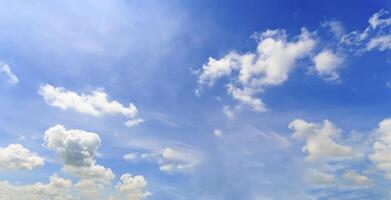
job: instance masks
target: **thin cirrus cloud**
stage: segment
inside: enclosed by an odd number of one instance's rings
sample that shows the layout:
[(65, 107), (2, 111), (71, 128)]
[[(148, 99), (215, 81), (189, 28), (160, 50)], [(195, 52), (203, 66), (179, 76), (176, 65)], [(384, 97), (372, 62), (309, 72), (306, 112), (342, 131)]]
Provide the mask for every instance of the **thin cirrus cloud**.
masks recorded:
[(7, 79), (10, 84), (15, 84), (19, 83), (19, 80), (16, 75), (12, 72), (11, 68), (8, 64), (1, 61), (0, 62), (0, 71)]
[(126, 117), (127, 120), (125, 124), (129, 127), (136, 126), (144, 121), (138, 117), (138, 110), (131, 102), (128, 107), (127, 107), (114, 100), (112, 101), (108, 100), (108, 95), (103, 91), (99, 90), (95, 90), (90, 93), (92, 94), (78, 94), (75, 92), (67, 90), (61, 87), (55, 87), (51, 85), (47, 84), (40, 87), (38, 92), (44, 99), (49, 105), (60, 108), (64, 110), (71, 109), (77, 111), (81, 113), (90, 115), (94, 116), (98, 116), (120, 114)]
[(125, 154), (123, 157), (123, 159), (131, 163), (146, 162), (154, 163), (160, 166), (159, 167), (160, 171), (171, 174), (174, 173), (189, 173), (193, 171), (202, 161), (202, 156), (197, 152), (192, 151), (183, 149), (175, 149), (167, 147), (161, 150), (152, 152), (136, 152)]

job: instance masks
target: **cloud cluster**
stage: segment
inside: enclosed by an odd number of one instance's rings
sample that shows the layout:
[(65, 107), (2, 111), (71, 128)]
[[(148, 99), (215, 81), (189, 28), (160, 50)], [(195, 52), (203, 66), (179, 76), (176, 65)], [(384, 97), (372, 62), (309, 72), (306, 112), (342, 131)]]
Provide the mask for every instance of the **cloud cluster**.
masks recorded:
[(144, 153), (136, 152), (127, 154), (122, 157), (126, 160), (133, 163), (141, 161), (145, 161), (158, 164), (159, 168), (162, 172), (170, 173), (185, 172), (190, 172), (199, 165), (202, 159), (200, 155), (196, 152), (194, 152), (183, 150), (169, 148), (165, 148), (161, 150), (156, 152), (148, 152)]
[(51, 176), (47, 184), (39, 182), (34, 184), (22, 185), (13, 185), (6, 181), (0, 181), (0, 200), (6, 200), (18, 198), (18, 200), (73, 200), (77, 199), (84, 200), (94, 199), (103, 200), (142, 200), (151, 194), (145, 190), (147, 183), (143, 176), (133, 176), (126, 173), (122, 175), (120, 180), (115, 187), (115, 191), (108, 194), (103, 194), (112, 189), (105, 188), (89, 180), (82, 180), (77, 183), (73, 183), (71, 180), (62, 178), (55, 174)]
[(49, 105), (60, 108), (64, 110), (71, 109), (77, 111), (81, 113), (97, 116), (109, 115), (120, 114), (126, 117), (127, 119), (126, 125), (130, 127), (135, 126), (143, 122), (143, 120), (138, 117), (138, 111), (136, 107), (131, 103), (130, 103), (128, 107), (124, 106), (116, 101), (108, 101), (108, 95), (103, 91), (95, 90), (90, 94), (78, 94), (72, 91), (69, 91), (61, 87), (55, 87), (51, 85), (47, 84), (40, 87), (38, 92), (44, 99)]
[(11, 170), (15, 170), (24, 169), (31, 170), (40, 167), (44, 165), (44, 159), (34, 153), (32, 153), (21, 145), (19, 144), (11, 144), (6, 147), (2, 148), (0, 148), (0, 168), (2, 169)]
[(216, 80), (226, 76), (231, 76), (232, 80), (227, 86), (227, 92), (235, 99), (242, 103), (251, 107), (257, 111), (265, 111), (265, 106), (261, 99), (255, 96), (263, 91), (266, 87), (280, 85), (288, 79), (288, 76), (298, 60), (306, 56), (312, 51), (315, 46), (316, 42), (311, 35), (306, 29), (302, 29), (302, 33), (293, 40), (289, 40), (285, 30), (280, 30), (268, 30), (262, 33), (255, 34), (254, 36), (258, 42), (257, 48), (256, 52), (241, 54), (234, 52), (229, 53), (220, 59), (209, 58), (208, 63), (202, 66), (202, 70), (199, 76), (198, 82), (201, 88), (204, 85), (212, 86)]
[(15, 199), (16, 196), (18, 200), (73, 200), (71, 193), (72, 184), (71, 180), (61, 178), (56, 175), (52, 175), (48, 184), (41, 183), (37, 183), (30, 185), (13, 185), (6, 181), (0, 182), (0, 200), (4, 200)]
[[(96, 157), (97, 151), (101, 143), (98, 134), (82, 130), (76, 129), (67, 130), (63, 125), (56, 125), (46, 130), (44, 138), (45, 144), (46, 147), (56, 152), (61, 158), (64, 164), (63, 169), (66, 172), (77, 177), (80, 181), (72, 187), (76, 190), (78, 190), (80, 194), (88, 199), (101, 197), (102, 192), (107, 190), (115, 176), (111, 169), (107, 168), (96, 163)], [(113, 198), (120, 200), (124, 199), (141, 200), (149, 194), (145, 189), (147, 183), (144, 178), (145, 177), (139, 175), (134, 177), (128, 174), (124, 174), (121, 178), (122, 183), (117, 184), (119, 189)]]
[(3, 73), (7, 78), (9, 83), (14, 84), (18, 83), (19, 81), (19, 80), (16, 75), (12, 72), (10, 66), (7, 64), (1, 61), (0, 62), (0, 73)]
[(345, 163), (354, 162), (355, 156), (352, 147), (345, 145), (338, 144), (339, 137), (341, 130), (335, 126), (331, 121), (325, 120), (321, 123), (308, 122), (301, 119), (296, 119), (289, 123), (288, 127), (293, 131), (292, 136), (294, 138), (305, 142), (305, 144), (302, 148), (307, 155), (305, 160), (309, 167), (304, 177), (305, 181), (314, 186), (328, 187), (336, 185), (340, 180), (336, 175), (337, 171), (340, 170), (344, 171), (342, 177), (344, 179), (348, 181), (350, 185), (353, 185), (357, 187), (372, 187), (372, 182), (368, 177), (353, 171), (349, 169), (348, 165), (343, 164)]
[[(283, 84), (289, 77), (289, 75), (297, 64), (299, 60), (306, 60), (313, 63), (309, 71), (314, 71), (323, 79), (331, 81), (340, 81), (340, 71), (343, 66), (346, 56), (357, 56), (367, 51), (376, 50), (382, 51), (391, 49), (391, 37), (390, 33), (391, 25), (391, 17), (387, 17), (389, 11), (381, 10), (370, 17), (368, 21), (369, 25), (364, 31), (357, 30), (347, 33), (341, 22), (337, 21), (331, 21), (324, 23), (320, 29), (311, 33), (304, 28), (302, 28), (301, 34), (289, 40), (285, 30), (280, 29), (272, 30), (267, 30), (261, 33), (255, 33), (253, 36), (256, 40), (258, 44), (255, 52), (240, 53), (232, 51), (219, 59), (209, 57), (209, 61), (200, 68), (198, 75), (198, 88), (195, 93), (200, 94), (201, 89), (206, 86), (211, 88), (217, 80), (227, 77), (228, 81), (226, 85), (227, 93), (242, 104), (249, 106), (256, 111), (263, 111), (267, 110), (265, 104), (259, 96), (266, 89), (272, 86), (277, 86)], [(326, 39), (326, 43), (317, 33), (322, 28), (327, 28), (333, 33), (335, 37)]]

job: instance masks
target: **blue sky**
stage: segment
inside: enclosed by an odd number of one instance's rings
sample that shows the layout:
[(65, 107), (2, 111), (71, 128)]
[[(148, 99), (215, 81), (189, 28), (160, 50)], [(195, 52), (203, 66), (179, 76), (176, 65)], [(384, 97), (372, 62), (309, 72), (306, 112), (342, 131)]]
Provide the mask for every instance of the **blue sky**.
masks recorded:
[(3, 1), (0, 10), (0, 190), (0, 200), (9, 199), (20, 193), (26, 194), (20, 199), (80, 199), (131, 200), (152, 199), (186, 200), (347, 199), (390, 199), (391, 189), (391, 117), (389, 111), (391, 107), (391, 1), (312, 1), (308, 0), (240, 1), (108, 1), (60, 1)]

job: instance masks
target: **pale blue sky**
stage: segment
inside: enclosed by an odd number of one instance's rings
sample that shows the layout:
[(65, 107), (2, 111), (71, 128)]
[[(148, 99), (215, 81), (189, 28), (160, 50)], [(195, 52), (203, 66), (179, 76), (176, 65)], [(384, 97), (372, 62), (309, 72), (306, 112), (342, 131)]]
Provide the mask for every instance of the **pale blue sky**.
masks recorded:
[[(308, 0), (240, 1), (122, 1), (22, 1), (1, 1), (0, 14), (0, 181), (8, 181), (7, 187), (1, 182), (0, 200), (9, 198), (8, 195), (34, 188), (37, 181), (45, 184), (45, 194), (30, 194), (24, 198), (51, 199), (63, 195), (59, 189), (50, 185), (49, 178), (54, 174), (72, 181), (72, 185), (65, 189), (75, 199), (115, 199), (188, 200), (341, 199), (389, 199), (391, 169), (387, 166), (391, 161), (386, 155), (391, 152), (387, 138), (391, 131), (386, 122), (390, 116), (391, 100), (391, 12), (391, 1), (312, 1)], [(117, 184), (125, 173), (142, 176), (144, 181), (132, 182), (134, 190), (121, 190)], [(80, 184), (83, 180), (91, 184), (85, 187), (90, 191), (97, 190), (97, 194), (83, 194)], [(98, 179), (90, 178), (104, 172), (91, 172), (101, 166), (107, 173)], [(10, 148), (9, 144), (21, 144), (28, 153)], [(83, 167), (93, 174), (88, 177), (71, 170), (81, 171)], [(47, 129), (61, 124), (65, 129), (51, 132)], [(99, 141), (87, 136), (89, 131), (99, 137)], [(108, 95), (103, 100), (97, 98), (97, 93)], [(50, 133), (54, 139), (63, 134), (63, 139), (51, 141)], [(328, 127), (324, 120), (329, 120), (335, 129)], [(385, 148), (377, 148), (375, 143), (384, 144)], [(136, 123), (131, 126), (124, 125), (130, 121)], [(136, 107), (137, 111), (131, 109), (130, 103)], [(253, 61), (245, 62), (252, 55)]]

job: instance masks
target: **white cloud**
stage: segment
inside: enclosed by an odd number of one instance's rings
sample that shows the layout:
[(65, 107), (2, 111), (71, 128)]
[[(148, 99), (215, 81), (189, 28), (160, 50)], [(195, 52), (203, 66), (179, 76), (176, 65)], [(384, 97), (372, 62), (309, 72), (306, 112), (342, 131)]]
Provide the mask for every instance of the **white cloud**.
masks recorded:
[(225, 76), (230, 76), (231, 80), (227, 87), (228, 92), (235, 99), (243, 104), (251, 107), (257, 111), (265, 111), (265, 107), (261, 99), (257, 98), (256, 95), (263, 91), (266, 87), (279, 85), (283, 83), (287, 80), (290, 73), (295, 65), (296, 61), (309, 55), (315, 46), (316, 42), (311, 35), (306, 29), (302, 29), (301, 33), (296, 40), (288, 41), (288, 38), (284, 30), (268, 30), (262, 33), (254, 34), (254, 38), (258, 41), (257, 49), (255, 53), (251, 53), (239, 54), (233, 51), (220, 59), (209, 58), (208, 63), (202, 66), (198, 81), (201, 88), (204, 85), (212, 86), (215, 81)]
[(338, 70), (343, 62), (343, 58), (330, 50), (326, 49), (314, 56), (313, 61), (315, 65), (315, 69), (321, 77), (323, 77), (329, 80), (335, 80), (339, 79)]
[(50, 177), (50, 182), (47, 184), (40, 183), (36, 183), (31, 185), (13, 185), (5, 181), (0, 182), (0, 200), (4, 200), (15, 199), (16, 196), (18, 200), (69, 200), (73, 199), (70, 193), (71, 191), (72, 184), (71, 180), (64, 179), (57, 176), (58, 175), (54, 175)]
[(0, 72), (4, 74), (7, 78), (9, 82), (9, 83), (14, 84), (18, 83), (19, 81), (15, 74), (11, 71), (11, 69), (8, 64), (5, 63), (0, 61)]
[(335, 183), (335, 176), (332, 174), (326, 173), (316, 170), (312, 170), (306, 174), (305, 177), (306, 182), (307, 182), (313, 185), (322, 186), (327, 186), (331, 185)]
[(324, 120), (323, 123), (314, 123), (303, 121), (305, 120), (297, 119), (289, 123), (289, 128), (293, 130), (293, 137), (299, 139), (304, 140), (306, 143), (302, 150), (307, 153), (308, 153), (307, 160), (312, 161), (318, 160), (322, 160), (337, 159), (349, 156), (351, 155), (352, 151), (351, 147), (345, 146), (338, 144), (335, 140), (340, 133), (340, 129), (336, 127), (329, 120)]
[(135, 176), (125, 173), (127, 174), (123, 174), (120, 178), (120, 182), (116, 185), (116, 191), (118, 192), (118, 196), (117, 199), (130, 200), (140, 200), (145, 198), (151, 194), (147, 191), (145, 189), (147, 185), (147, 181), (143, 178), (145, 177), (139, 175)]
[(390, 13), (385, 10), (380, 10), (379, 12), (375, 13), (370, 17), (368, 21), (369, 25), (364, 31), (356, 30), (342, 36), (341, 43), (346, 44), (350, 47), (352, 51), (360, 54), (364, 51), (378, 50), (382, 51), (387, 50), (391, 48), (391, 40), (390, 33), (391, 17), (387, 17)]
[(61, 156), (63, 160), (65, 165), (82, 166), (89, 166), (95, 164), (95, 155), (97, 150), (100, 145), (100, 140), (99, 136), (95, 133), (89, 132), (82, 130), (74, 129), (76, 130), (66, 130), (64, 126), (60, 125), (56, 125), (51, 127), (45, 131), (44, 139), (46, 147), (57, 152)]
[(235, 113), (231, 110), (230, 106), (227, 106), (227, 105), (223, 107), (223, 112), (227, 118), (232, 119), (236, 118), (235, 117)]
[(213, 136), (214, 135), (217, 137), (222, 137), (223, 135), (223, 131), (219, 129), (215, 129), (213, 132)]
[(58, 153), (64, 162), (64, 171), (83, 179), (87, 179), (106, 184), (110, 183), (115, 177), (111, 170), (112, 169), (107, 169), (102, 166), (96, 164), (95, 158), (97, 149), (100, 145), (100, 139), (98, 135), (94, 133), (76, 129), (74, 130), (67, 130), (61, 125), (56, 125), (46, 130), (45, 133), (44, 139), (46, 147)]
[(391, 179), (391, 119), (387, 118), (389, 119), (385, 119), (379, 123), (378, 127), (375, 131), (376, 136), (377, 134), (376, 140), (373, 145), (373, 150), (372, 154), (369, 155), (369, 157), (379, 170), (383, 171), (388, 179)]
[(381, 51), (385, 51), (386, 50), (391, 49), (391, 35), (386, 35), (382, 36), (378, 36), (373, 38), (368, 42), (367, 47), (366, 47), (368, 51), (370, 50), (377, 49)]
[(202, 160), (202, 156), (197, 152), (189, 150), (180, 149), (164, 148), (164, 149), (154, 152), (141, 153), (137, 152), (124, 155), (123, 158), (128, 161), (133, 162), (145, 161), (158, 164), (159, 168), (162, 172), (171, 173), (183, 172), (182, 173), (190, 172), (199, 165)]
[(19, 144), (10, 144), (9, 146), (2, 148), (0, 148), (0, 168), (2, 169), (13, 170), (26, 169), (31, 170), (40, 167), (44, 165), (44, 160), (40, 157), (34, 153), (32, 153), (21, 145)]
[(108, 95), (103, 91), (95, 90), (90, 94), (82, 94), (80, 95), (72, 91), (69, 91), (61, 87), (56, 87), (46, 84), (48, 85), (41, 86), (38, 92), (44, 98), (46, 102), (52, 106), (60, 108), (64, 110), (72, 109), (81, 113), (97, 116), (107, 115), (120, 114), (124, 115), (127, 119), (126, 125), (130, 127), (137, 125), (144, 121), (138, 117), (138, 111), (136, 107), (131, 103), (126, 107), (116, 101), (108, 101)]
[(115, 187), (115, 191), (110, 187), (106, 187), (89, 180), (82, 180), (75, 184), (73, 184), (71, 180), (62, 178), (56, 175), (51, 176), (49, 183), (45, 184), (40, 182), (26, 185), (14, 185), (6, 181), (0, 181), (0, 200), (4, 200), (15, 199), (16, 196), (18, 200), (64, 200), (87, 199), (97, 199), (102, 200), (106, 199), (119, 200), (142, 200), (151, 194), (147, 190), (146, 192), (147, 182), (142, 175), (134, 176), (129, 175), (131, 174), (125, 174), (121, 176), (121, 179)]
[(389, 14), (389, 11), (383, 10), (383, 9), (378, 12), (372, 15), (368, 21), (368, 22), (373, 29), (375, 29), (379, 27), (382, 27), (391, 25), (391, 17), (389, 18), (381, 18)]
[(345, 33), (345, 29), (341, 22), (340, 21), (336, 21), (334, 20), (332, 21), (328, 21), (322, 24), (323, 27), (329, 27), (331, 32), (335, 35), (336, 38), (340, 39)]
[(82, 180), (80, 181), (74, 185), (74, 187), (79, 193), (82, 198), (83, 196), (83, 199), (99, 199), (100, 195), (100, 193), (102, 193), (104, 188), (97, 184), (93, 181), (89, 180)]
[(353, 171), (346, 171), (342, 176), (342, 177), (350, 182), (350, 183), (356, 185), (354, 186), (371, 187), (373, 186), (373, 184), (372, 182), (367, 176), (361, 175)]
[(94, 164), (95, 165), (85, 166), (80, 166), (64, 165), (64, 171), (77, 177), (83, 180), (87, 180), (95, 182), (95, 183), (107, 185), (111, 183), (111, 182), (115, 177), (115, 176), (110, 168), (106, 168), (100, 165)]

